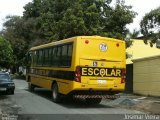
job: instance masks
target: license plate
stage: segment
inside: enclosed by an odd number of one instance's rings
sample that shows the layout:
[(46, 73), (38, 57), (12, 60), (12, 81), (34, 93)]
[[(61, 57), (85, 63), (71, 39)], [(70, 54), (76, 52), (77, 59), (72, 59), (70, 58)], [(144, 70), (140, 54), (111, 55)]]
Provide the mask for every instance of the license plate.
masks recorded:
[(7, 89), (5, 88), (0, 88), (0, 91), (5, 91)]
[(97, 80), (98, 84), (106, 84), (106, 80)]

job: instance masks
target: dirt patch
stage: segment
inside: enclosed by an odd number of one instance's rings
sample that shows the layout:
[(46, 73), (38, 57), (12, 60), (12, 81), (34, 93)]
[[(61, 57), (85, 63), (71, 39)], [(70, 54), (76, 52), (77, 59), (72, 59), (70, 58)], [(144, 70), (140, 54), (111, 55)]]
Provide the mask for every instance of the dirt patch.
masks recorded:
[(121, 97), (110, 102), (110, 105), (113, 106), (119, 107), (123, 108), (136, 110), (151, 114), (160, 114), (160, 99), (156, 97), (139, 96), (133, 95), (124, 95), (122, 96), (121, 94)]
[(22, 108), (15, 104), (17, 103), (15, 102), (11, 100), (10, 100), (8, 96), (1, 96), (0, 99), (1, 103), (0, 101), (0, 119), (3, 119), (1, 118), (6, 119), (12, 119), (17, 120), (18, 112), (18, 111)]
[(141, 102), (133, 106), (132, 109), (135, 109), (141, 111), (147, 112), (151, 114), (160, 114), (160, 103), (159, 102), (149, 101), (145, 101)]

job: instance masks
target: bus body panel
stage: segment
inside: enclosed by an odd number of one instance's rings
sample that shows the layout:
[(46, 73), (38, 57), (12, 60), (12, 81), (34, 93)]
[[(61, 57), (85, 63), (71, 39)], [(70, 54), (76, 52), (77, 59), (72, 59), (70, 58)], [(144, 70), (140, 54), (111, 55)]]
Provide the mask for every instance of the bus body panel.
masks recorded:
[[(88, 89), (97, 90), (102, 90), (107, 91), (111, 89), (113, 90), (111, 91), (123, 91), (125, 86), (125, 84), (123, 83), (121, 83), (121, 76), (118, 77), (116, 74), (118, 74), (113, 72), (111, 73), (116, 75), (114, 76), (116, 77), (110, 77), (111, 71), (110, 73), (105, 70), (108, 68), (121, 69), (125, 69), (125, 45), (124, 41), (110, 39), (110, 38), (99, 37), (97, 36), (93, 36), (91, 37), (79, 37), (76, 42), (76, 66), (80, 66), (80, 67), (84, 68), (81, 72), (86, 76), (81, 76), (81, 83), (74, 82), (74, 90), (90, 90)], [(105, 71), (106, 74), (108, 74), (108, 76), (103, 76), (103, 74), (99, 76), (97, 74), (99, 73), (95, 73), (99, 70), (96, 68), (98, 68)], [(107, 45), (106, 51), (100, 48), (101, 43), (103, 45)], [(87, 73), (88, 71), (88, 75)]]
[[(122, 77), (121, 73), (124, 68), (125, 70), (125, 42), (123, 41), (110, 38), (106, 38), (97, 36), (78, 36), (80, 37), (76, 37), (60, 41), (54, 43), (50, 43), (46, 45), (42, 45), (37, 47), (32, 48), (30, 51), (33, 52), (37, 50), (47, 48), (68, 43), (73, 43), (73, 48), (71, 62), (71, 66), (66, 68), (67, 67), (63, 67), (41, 66), (36, 66), (32, 64), (31, 65), (30, 69), (27, 71), (30, 71), (27, 76), (27, 81), (37, 86), (45, 88), (52, 90), (52, 85), (54, 81), (56, 81), (58, 85), (60, 93), (66, 95), (73, 92), (74, 91), (91, 91), (89, 90), (98, 91), (123, 91), (125, 86), (125, 83), (121, 83)], [(58, 78), (54, 76), (53, 76), (48, 75), (53, 71), (59, 73), (61, 72), (65, 74), (68, 73), (73, 73), (67, 76), (71, 75), (72, 79), (62, 78)], [(77, 65), (80, 69), (81, 78), (80, 76), (81, 82), (77, 82), (74, 77), (76, 72)], [(36, 72), (31, 72), (31, 71), (35, 71)]]

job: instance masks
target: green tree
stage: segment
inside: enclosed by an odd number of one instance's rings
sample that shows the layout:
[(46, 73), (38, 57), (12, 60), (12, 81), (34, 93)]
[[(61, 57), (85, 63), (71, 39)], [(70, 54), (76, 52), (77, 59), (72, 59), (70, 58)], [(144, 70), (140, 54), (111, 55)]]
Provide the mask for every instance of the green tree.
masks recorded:
[(126, 25), (133, 22), (133, 18), (135, 17), (137, 13), (131, 10), (132, 7), (130, 6), (125, 5), (125, 1), (123, 0), (117, 0), (116, 5), (109, 10), (105, 11), (104, 25), (104, 29), (103, 30), (105, 34), (105, 36), (107, 36), (121, 39), (125, 39), (126, 36), (129, 31), (126, 27)]
[(141, 32), (144, 36), (145, 40), (144, 41), (147, 45), (147, 41), (150, 40), (151, 40), (150, 45), (153, 46), (153, 44), (157, 42), (158, 40), (159, 38), (160, 40), (160, 7), (159, 7), (156, 9), (152, 10), (144, 16), (140, 23), (141, 31)]
[(8, 68), (12, 65), (13, 61), (13, 53), (10, 43), (1, 36), (0, 37), (0, 66), (4, 68)]
[(18, 67), (24, 63), (24, 59), (26, 52), (28, 48), (28, 44), (29, 42), (25, 39), (27, 39), (29, 35), (28, 34), (24, 28), (25, 28), (23, 19), (21, 17), (17, 16), (7, 16), (6, 19), (7, 20), (4, 24), (5, 29), (2, 32), (3, 35), (6, 40), (9, 41), (13, 50), (13, 66), (15, 66), (18, 70)]
[(4, 24), (4, 28), (2, 32), (5, 39), (10, 42), (13, 49), (14, 59), (14, 66), (19, 67), (17, 66), (24, 65), (24, 61), (25, 55), (27, 51), (30, 47), (35, 46), (41, 44), (50, 42), (54, 40), (59, 40), (75, 36), (86, 35), (97, 35), (122, 39), (124, 39), (128, 31), (126, 25), (132, 22), (134, 17), (135, 17), (136, 13), (131, 10), (131, 6), (126, 6), (124, 0), (117, 0), (116, 6), (111, 6), (110, 4), (113, 0), (34, 0), (23, 7), (25, 10), (22, 17), (16, 16), (7, 16)]
[(48, 39), (52, 40), (54, 39), (58, 40), (70, 37), (81, 35), (99, 35), (117, 38), (124, 39), (126, 34), (127, 34), (128, 30), (126, 27), (126, 25), (132, 22), (134, 17), (135, 17), (136, 13), (131, 10), (131, 6), (126, 6), (124, 0), (117, 0), (117, 4), (111, 8), (110, 4), (112, 0), (42, 0), (44, 1), (38, 0), (32, 0), (34, 1), (29, 3), (23, 8), (25, 9), (24, 14), (24, 15), (25, 20), (33, 19), (38, 22), (37, 23), (35, 29), (41, 33), (43, 40)]

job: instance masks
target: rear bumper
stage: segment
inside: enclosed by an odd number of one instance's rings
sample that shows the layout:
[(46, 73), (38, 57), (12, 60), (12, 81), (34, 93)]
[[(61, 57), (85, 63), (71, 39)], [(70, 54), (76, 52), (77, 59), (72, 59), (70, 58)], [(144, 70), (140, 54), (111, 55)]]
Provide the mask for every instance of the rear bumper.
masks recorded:
[(12, 91), (16, 89), (13, 87), (2, 87), (4, 88), (0, 87), (0, 91), (4, 91), (11, 90)]
[(113, 91), (99, 90), (75, 90), (71, 92), (67, 95), (114, 95), (119, 93), (123, 91)]
[(79, 94), (77, 95), (81, 94), (82, 95), (87, 94), (91, 94), (95, 95), (93, 94), (102, 95), (100, 94), (104, 95), (108, 94), (109, 95), (113, 95), (124, 91), (125, 89), (125, 84), (123, 83), (124, 84), (112, 85), (92, 85), (84, 84), (76, 82), (74, 82), (71, 86), (73, 87), (69, 87), (68, 91), (64, 91), (67, 92), (64, 94), (75, 94), (73, 95)]
[(14, 90), (15, 88), (15, 86), (8, 86), (8, 84), (1, 84), (0, 87), (0, 91), (10, 90)]

